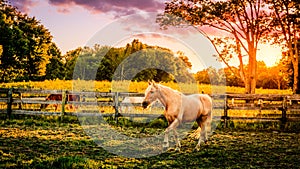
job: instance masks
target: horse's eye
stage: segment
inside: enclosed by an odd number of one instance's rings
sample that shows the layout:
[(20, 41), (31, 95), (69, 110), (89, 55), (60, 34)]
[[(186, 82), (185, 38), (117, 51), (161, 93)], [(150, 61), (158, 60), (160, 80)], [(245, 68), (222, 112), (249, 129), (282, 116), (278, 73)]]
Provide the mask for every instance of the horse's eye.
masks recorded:
[(151, 94), (155, 93), (153, 92), (155, 91), (150, 91)]

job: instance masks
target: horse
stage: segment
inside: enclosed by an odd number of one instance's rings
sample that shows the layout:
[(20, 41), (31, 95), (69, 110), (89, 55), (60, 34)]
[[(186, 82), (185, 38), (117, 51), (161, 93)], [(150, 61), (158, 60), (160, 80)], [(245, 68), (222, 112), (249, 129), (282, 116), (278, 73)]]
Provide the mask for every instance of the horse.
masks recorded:
[[(48, 101), (52, 100), (55, 101), (62, 101), (62, 94), (51, 94), (47, 96), (45, 100)], [(66, 101), (80, 101), (80, 95), (74, 94), (67, 94), (66, 99)], [(40, 108), (41, 109), (45, 109), (50, 105), (48, 104), (42, 104)], [(58, 104), (53, 104), (54, 108), (55, 106), (55, 112), (58, 108)], [(70, 105), (70, 109), (73, 109), (73, 105)]]
[(142, 106), (144, 109), (148, 107), (153, 102), (158, 99), (165, 107), (164, 116), (168, 122), (168, 126), (165, 130), (164, 141), (163, 148), (168, 150), (169, 144), (168, 136), (170, 131), (173, 131), (175, 138), (176, 146), (176, 150), (180, 151), (181, 144), (178, 138), (176, 129), (181, 123), (188, 122), (192, 122), (196, 121), (198, 124), (199, 132), (200, 136), (197, 144), (195, 148), (198, 151), (202, 142), (207, 142), (207, 127), (210, 127), (212, 118), (212, 100), (210, 96), (206, 94), (196, 94), (186, 95), (178, 91), (172, 89), (166, 86), (161, 85), (154, 82), (150, 82), (146, 90), (145, 91), (145, 95), (143, 103), (142, 101)]
[[(120, 107), (120, 113), (128, 113), (133, 111), (134, 110), (132, 105), (138, 105), (142, 104), (142, 103), (144, 99), (144, 97), (126, 97), (122, 100), (121, 104), (122, 103)], [(149, 105), (148, 109), (149, 108), (148, 110), (151, 110), (151, 108), (156, 108), (161, 108), (162, 107), (160, 102), (158, 100), (154, 102), (151, 105), (151, 107)]]

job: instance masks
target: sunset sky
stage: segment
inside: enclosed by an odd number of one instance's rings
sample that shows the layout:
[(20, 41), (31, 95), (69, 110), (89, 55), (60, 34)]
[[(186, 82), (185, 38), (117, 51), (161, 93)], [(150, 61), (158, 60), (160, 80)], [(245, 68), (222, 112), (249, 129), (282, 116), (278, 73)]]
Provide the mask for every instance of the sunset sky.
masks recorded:
[[(100, 45), (121, 46), (129, 42), (134, 38), (138, 38), (144, 43), (161, 46), (169, 48), (175, 52), (179, 50), (190, 56), (195, 71), (199, 70), (216, 60), (210, 56), (215, 53), (207, 40), (203, 39), (199, 34), (194, 31), (176, 30), (160, 31), (158, 26), (155, 23), (155, 13), (162, 13), (164, 9), (164, 0), (74, 0), (11, 0), (12, 5), (17, 6), (20, 11), (24, 12), (40, 21), (50, 31), (54, 38), (54, 41), (64, 54), (68, 51), (93, 43), (95, 39)], [(280, 59), (280, 47), (275, 48), (268, 45), (262, 45), (258, 52), (257, 60), (263, 60), (269, 67)], [(201, 42), (201, 45), (196, 46), (195, 44)], [(205, 59), (204, 63), (198, 63)]]

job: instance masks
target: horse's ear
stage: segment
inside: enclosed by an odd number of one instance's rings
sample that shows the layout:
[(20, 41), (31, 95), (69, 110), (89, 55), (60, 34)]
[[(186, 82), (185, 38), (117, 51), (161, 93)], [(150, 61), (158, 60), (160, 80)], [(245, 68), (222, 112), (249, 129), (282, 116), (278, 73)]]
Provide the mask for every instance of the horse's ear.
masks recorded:
[(152, 83), (149, 79), (148, 81), (148, 85), (152, 85)]
[(157, 89), (158, 89), (158, 84), (157, 86), (156, 82), (153, 82), (153, 86)]

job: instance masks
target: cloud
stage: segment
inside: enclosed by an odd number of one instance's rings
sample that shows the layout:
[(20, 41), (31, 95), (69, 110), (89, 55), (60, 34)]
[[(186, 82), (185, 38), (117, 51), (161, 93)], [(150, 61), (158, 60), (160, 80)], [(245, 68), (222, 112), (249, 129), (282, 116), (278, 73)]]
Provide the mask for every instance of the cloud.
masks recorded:
[(36, 0), (21, 0), (23, 1), (16, 0), (12, 0), (10, 1), (13, 6), (16, 7), (17, 7), (17, 9), (23, 12), (28, 13), (30, 12), (30, 8), (34, 7), (34, 6), (38, 5), (38, 2), (40, 1)]
[(164, 9), (164, 2), (161, 0), (48, 0), (50, 4), (58, 7), (59, 8), (64, 7), (62, 8), (67, 8), (71, 7), (75, 5), (83, 7), (89, 10), (93, 13), (111, 13), (116, 16), (122, 16), (136, 13), (138, 11), (152, 12), (156, 12)]
[[(150, 12), (154, 12), (163, 11), (164, 7), (164, 0), (44, 0), (49, 4), (57, 7), (57, 11), (62, 13), (66, 13), (70, 12), (73, 6), (80, 6), (88, 10), (92, 13), (108, 13), (113, 15), (117, 17), (133, 14), (137, 13), (139, 11)], [(29, 13), (31, 8), (37, 5), (41, 1), (37, 0), (11, 0), (11, 4), (16, 7), (23, 12)]]

